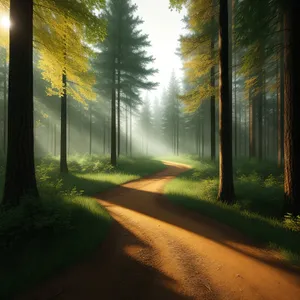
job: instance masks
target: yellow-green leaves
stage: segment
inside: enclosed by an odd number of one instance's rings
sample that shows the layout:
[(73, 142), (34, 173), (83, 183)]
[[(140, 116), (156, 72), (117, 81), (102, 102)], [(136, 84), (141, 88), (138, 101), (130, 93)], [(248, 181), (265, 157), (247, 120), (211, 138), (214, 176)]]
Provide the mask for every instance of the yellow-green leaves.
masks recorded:
[(43, 79), (50, 83), (47, 93), (50, 96), (56, 95), (60, 96), (63, 94), (64, 88), (62, 81), (62, 76), (65, 72), (67, 76), (67, 94), (74, 98), (76, 100), (83, 103), (87, 100), (94, 100), (96, 95), (93, 91), (93, 86), (95, 82), (94, 76), (90, 73), (89, 58), (93, 51), (84, 44), (83, 35), (83, 25), (76, 23), (71, 19), (60, 15), (56, 15), (49, 12), (48, 19), (48, 29), (43, 37), (42, 43), (47, 45), (46, 47), (42, 47), (40, 51), (40, 56), (39, 67), (42, 71)]

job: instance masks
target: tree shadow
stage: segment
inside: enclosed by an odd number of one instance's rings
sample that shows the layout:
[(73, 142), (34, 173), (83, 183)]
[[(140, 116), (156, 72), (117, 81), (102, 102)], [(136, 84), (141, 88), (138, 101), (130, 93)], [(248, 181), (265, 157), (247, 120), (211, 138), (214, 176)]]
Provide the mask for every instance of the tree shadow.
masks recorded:
[[(189, 300), (196, 299), (195, 296), (191, 296), (183, 295), (176, 290), (177, 282), (173, 279), (151, 266), (152, 262), (151, 259), (155, 257), (154, 249), (125, 228), (119, 223), (115, 221), (105, 242), (93, 254), (77, 265), (63, 272), (55, 278), (39, 286), (34, 291), (18, 297), (15, 300), (44, 300), (48, 299), (63, 300), (79, 300), (86, 299), (91, 300), (102, 299), (106, 300), (113, 299), (132, 300), (137, 299), (142, 300), (154, 300), (152, 299), (165, 300), (169, 299), (176, 300)], [(217, 300), (219, 295), (214, 291), (209, 291), (204, 286), (203, 291), (199, 291), (199, 298), (202, 294), (205, 299), (212, 299)], [(145, 255), (149, 255), (149, 259), (142, 261), (132, 255), (132, 253), (138, 254), (139, 258)], [(204, 272), (198, 276), (205, 276)], [(129, 250), (134, 248), (133, 252)]]
[[(243, 236), (241, 233), (226, 225), (204, 216), (195, 211), (192, 211), (180, 206), (172, 204), (166, 197), (159, 192), (155, 193), (131, 188), (125, 185), (103, 193), (97, 197), (103, 206), (117, 205), (134, 211), (181, 228), (211, 240), (264, 263), (283, 270), (300, 275), (300, 269), (290, 265), (272, 256), (260, 255), (259, 251), (252, 251), (250, 248), (265, 249), (267, 245), (255, 242), (248, 237)], [(291, 239), (286, 242), (284, 238), (288, 231), (275, 228), (269, 238), (269, 242), (278, 244), (283, 243), (282, 246), (286, 246), (295, 251), (300, 248), (296, 239)], [(250, 231), (253, 220), (242, 217), (238, 211), (231, 211), (232, 217), (244, 218), (243, 222), (248, 222), (247, 225)], [(160, 209), (149, 209), (149, 205), (144, 205), (149, 199), (156, 202)], [(262, 219), (258, 222), (261, 222), (262, 230), (270, 229), (271, 225)], [(164, 177), (164, 172), (161, 172), (155, 180), (169, 178), (169, 175)], [(224, 208), (218, 206), (219, 213), (227, 214), (229, 212)], [(216, 209), (215, 205), (207, 201), (202, 201), (212, 209)], [(249, 246), (250, 251), (246, 250), (246, 247), (239, 247), (239, 245)], [(192, 198), (184, 197), (188, 201), (194, 201)], [(126, 193), (126, 201), (122, 200)], [(135, 200), (140, 198), (140, 202)]]

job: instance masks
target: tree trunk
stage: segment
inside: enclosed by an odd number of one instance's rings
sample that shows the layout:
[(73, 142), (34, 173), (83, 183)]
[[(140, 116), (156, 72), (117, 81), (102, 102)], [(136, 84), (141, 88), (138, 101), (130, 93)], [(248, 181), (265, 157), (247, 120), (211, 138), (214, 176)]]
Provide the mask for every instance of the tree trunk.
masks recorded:
[(105, 156), (106, 152), (106, 116), (104, 116), (103, 119), (103, 153)]
[(57, 154), (57, 125), (55, 124), (53, 124), (53, 153), (55, 157)]
[[(210, 104), (211, 124), (211, 160), (214, 161), (215, 161), (216, 153), (216, 137), (215, 139), (216, 133), (216, 118), (215, 99), (215, 94), (212, 94), (210, 100)], [(213, 90), (215, 87), (215, 69), (214, 65), (211, 69), (210, 77), (211, 81), (210, 83)], [(211, 54), (213, 57), (214, 46), (215, 40), (214, 42), (214, 37), (212, 37), (211, 44)]]
[(60, 172), (63, 173), (68, 173), (67, 158), (67, 89), (67, 79), (66, 70), (65, 70), (62, 76), (63, 88), (63, 94), (61, 97), (61, 132), (60, 153)]
[(126, 156), (128, 156), (128, 106), (126, 103)]
[(52, 128), (51, 124), (52, 126), (51, 120), (49, 115), (48, 117), (48, 124), (47, 128), (48, 126), (47, 139), (47, 154), (50, 155), (51, 153), (52, 141), (51, 137), (52, 139)]
[(118, 104), (118, 143), (117, 141), (118, 147), (118, 157), (120, 156), (121, 150), (121, 116), (121, 98), (120, 100), (121, 94), (121, 88), (120, 84), (121, 76), (120, 66), (120, 62), (119, 60), (118, 75), (118, 100), (117, 98)]
[(67, 139), (67, 155), (70, 156), (71, 148), (71, 107), (70, 102), (67, 102), (67, 132), (68, 130)]
[(280, 82), (279, 93), (277, 109), (278, 127), (278, 131), (277, 135), (278, 139), (278, 149), (277, 158), (278, 166), (281, 167), (283, 166), (284, 148), (284, 99), (285, 95), (284, 88), (284, 47), (282, 47), (280, 54), (280, 64), (279, 69), (280, 75)]
[(299, 98), (300, 96), (300, 76), (299, 72), (300, 68), (300, 59), (299, 55), (300, 51), (300, 41), (299, 37), (300, 25), (300, 8), (299, 1), (293, 0), (290, 3), (285, 13), (285, 53), (284, 57), (285, 77), (285, 93), (284, 116), (284, 174), (285, 212), (290, 212), (294, 215), (300, 215), (300, 139), (300, 120), (299, 116), (300, 106)]
[(177, 130), (176, 135), (176, 153), (178, 157), (179, 155), (179, 135), (180, 123), (179, 108), (179, 100), (177, 97), (177, 128), (176, 132)]
[(23, 197), (38, 197), (38, 192), (35, 175), (34, 152), (34, 124), (33, 91), (33, 0), (10, 0), (10, 18), (14, 25), (10, 30), (10, 54), (8, 115), (8, 140), (6, 170), (5, 183), (3, 198), (3, 205), (18, 205)]
[(89, 107), (89, 154), (92, 155), (92, 104), (90, 104)]
[(201, 125), (201, 156), (203, 160), (204, 156), (204, 141), (205, 137), (204, 132), (204, 127), (205, 121), (204, 123), (204, 118), (202, 118)]
[(263, 88), (264, 82), (263, 77), (263, 70), (261, 70), (259, 76), (259, 87), (260, 91), (257, 100), (257, 108), (258, 130), (258, 159), (261, 160), (262, 160), (263, 156), (263, 128), (262, 124), (263, 120), (263, 107), (264, 103)]
[(5, 155), (7, 152), (7, 69), (6, 50), (5, 48), (4, 55), (4, 75), (3, 94), (3, 151)]
[(130, 102), (130, 155), (132, 158), (132, 105)]
[(232, 96), (230, 92), (230, 78), (229, 74), (230, 70), (229, 61), (229, 33), (228, 26), (229, 22), (228, 13), (228, 0), (220, 0), (219, 24), (220, 28), (219, 34), (220, 44), (219, 48), (220, 54), (220, 85), (219, 108), (219, 125), (220, 139), (219, 168), (220, 185), (219, 186), (218, 200), (227, 203), (233, 203), (235, 197), (234, 192), (233, 177), (232, 154)]
[[(248, 144), (248, 152), (249, 150), (249, 144), (250, 138), (248, 136), (247, 131), (248, 125), (250, 128), (250, 120), (248, 120), (249, 116), (249, 113), (247, 111), (247, 106), (245, 101), (244, 106), (244, 115), (245, 119), (244, 126), (244, 149), (245, 157), (246, 157), (248, 153), (249, 157), (250, 155), (249, 153), (251, 152), (247, 153), (247, 142)], [(249, 104), (251, 100), (250, 98), (251, 96), (249, 91)], [(249, 111), (249, 108), (248, 109)]]
[(117, 158), (116, 139), (116, 99), (115, 80), (115, 71), (116, 73), (115, 66), (115, 60), (113, 63), (112, 82), (112, 89), (111, 108), (111, 164), (114, 166), (116, 166), (117, 162)]
[(255, 157), (256, 155), (255, 133), (256, 126), (255, 125), (256, 105), (254, 104), (256, 104), (252, 96), (252, 91), (250, 87), (249, 92), (249, 157), (250, 159)]

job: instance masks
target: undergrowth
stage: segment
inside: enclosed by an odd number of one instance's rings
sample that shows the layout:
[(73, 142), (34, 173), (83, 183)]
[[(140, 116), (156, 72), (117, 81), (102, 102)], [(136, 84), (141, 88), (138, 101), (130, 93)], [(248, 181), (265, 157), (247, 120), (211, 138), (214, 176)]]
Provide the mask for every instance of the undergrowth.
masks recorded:
[[(87, 156), (81, 157), (71, 157), (69, 161), (69, 174), (59, 175), (59, 160), (54, 157), (48, 157), (38, 160), (36, 164), (36, 175), (41, 199), (23, 199), (20, 206), (14, 208), (0, 207), (0, 214), (0, 299), (11, 299), (15, 294), (23, 291), (49, 276), (74, 263), (94, 249), (104, 239), (111, 223), (111, 219), (106, 210), (97, 203), (91, 196), (97, 193), (131, 180), (162, 170), (165, 166), (159, 161), (148, 158), (121, 158), (117, 167), (111, 167), (108, 157)], [(3, 182), (3, 167), (0, 176)]]

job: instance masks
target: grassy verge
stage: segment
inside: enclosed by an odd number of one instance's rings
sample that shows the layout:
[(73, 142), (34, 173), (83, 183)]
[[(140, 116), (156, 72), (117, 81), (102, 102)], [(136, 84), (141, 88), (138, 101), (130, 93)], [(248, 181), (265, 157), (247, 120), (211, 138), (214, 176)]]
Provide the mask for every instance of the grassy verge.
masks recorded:
[[(165, 188), (165, 192), (169, 199), (175, 203), (199, 212), (235, 228), (262, 245), (278, 250), (282, 254), (284, 259), (294, 264), (300, 264), (300, 226), (296, 224), (297, 220), (292, 220), (288, 217), (284, 220), (282, 217), (283, 185), (282, 170), (278, 169), (273, 163), (260, 163), (253, 161), (240, 161), (235, 164), (235, 186), (237, 201), (233, 206), (229, 206), (216, 201), (219, 183), (218, 176), (218, 165), (207, 161), (199, 162), (185, 157), (181, 162), (190, 164), (193, 168), (169, 183)], [(180, 158), (176, 160), (180, 162)]]
[(0, 210), (0, 280), (1, 284), (0, 293), (0, 299), (10, 299), (17, 293), (21, 292), (74, 263), (90, 253), (105, 237), (111, 222), (109, 214), (90, 196), (110, 188), (164, 169), (164, 165), (159, 161), (148, 158), (139, 158), (133, 159), (121, 158), (118, 167), (114, 168), (110, 166), (108, 158), (91, 157), (87, 156), (82, 158), (72, 157), (69, 165), (70, 171), (69, 175), (60, 176), (58, 172), (58, 160), (54, 158), (46, 158), (37, 162), (37, 176), (41, 198), (38, 202), (32, 199), (25, 199), (20, 207), (8, 210)]

